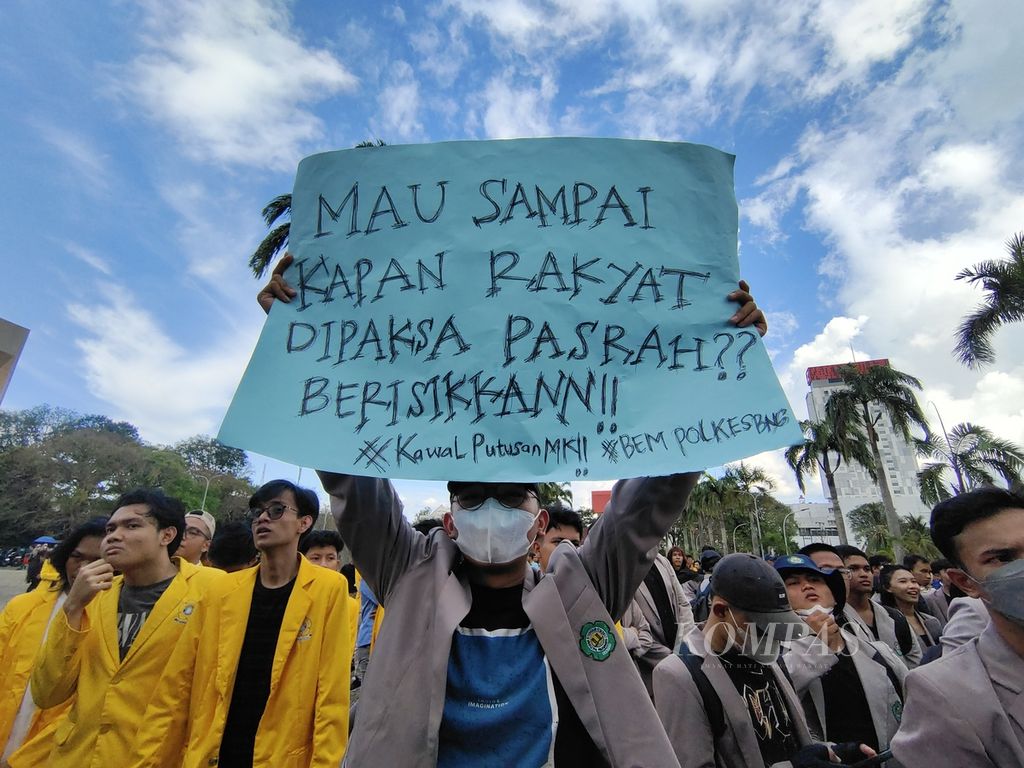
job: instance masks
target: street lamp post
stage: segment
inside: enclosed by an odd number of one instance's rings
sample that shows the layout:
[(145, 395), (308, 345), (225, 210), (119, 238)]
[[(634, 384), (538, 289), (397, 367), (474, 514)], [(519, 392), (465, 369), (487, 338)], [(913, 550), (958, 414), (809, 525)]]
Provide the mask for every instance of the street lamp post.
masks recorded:
[(749, 525), (749, 523), (741, 523), (734, 527), (733, 534), (733, 552), (737, 552), (738, 550), (736, 542), (736, 536), (738, 528)]
[(786, 531), (786, 523), (789, 518), (795, 518), (796, 512), (791, 512), (784, 517), (782, 523), (782, 530), (785, 548), (786, 548), (786, 554), (789, 555), (790, 554), (790, 550), (788, 537)]
[(206, 476), (196, 474), (192, 476), (195, 478), (201, 479), (205, 481), (204, 493), (202, 498), (201, 507), (201, 511), (205, 511), (205, 504), (207, 497), (210, 482), (210, 478)]

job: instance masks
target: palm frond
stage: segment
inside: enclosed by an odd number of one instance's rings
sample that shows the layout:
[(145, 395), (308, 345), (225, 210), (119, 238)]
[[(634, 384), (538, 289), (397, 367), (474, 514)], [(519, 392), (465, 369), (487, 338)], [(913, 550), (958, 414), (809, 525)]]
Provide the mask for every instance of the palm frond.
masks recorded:
[(277, 255), (287, 244), (290, 230), (290, 221), (278, 226), (269, 233), (258, 246), (250, 259), (249, 265), (256, 278), (261, 278)]

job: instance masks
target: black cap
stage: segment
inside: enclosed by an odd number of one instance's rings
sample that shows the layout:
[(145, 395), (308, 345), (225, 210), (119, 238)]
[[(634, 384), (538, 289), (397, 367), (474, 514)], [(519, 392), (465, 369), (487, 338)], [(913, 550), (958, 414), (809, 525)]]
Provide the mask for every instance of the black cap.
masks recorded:
[(702, 570), (707, 571), (712, 570), (715, 565), (722, 557), (720, 553), (713, 549), (708, 548), (702, 551), (699, 559), (700, 565)]
[(800, 634), (806, 634), (807, 626), (791, 607), (783, 579), (771, 564), (751, 554), (735, 553), (724, 557), (717, 563), (711, 576), (710, 585), (713, 594), (721, 597), (734, 607), (740, 610), (762, 630), (773, 624), (788, 624), (798, 628), (794, 631)]
[(525, 487), (539, 497), (540, 493), (539, 484), (535, 482), (523, 482), (523, 483), (512, 481), (499, 481), (495, 482), (479, 480), (480, 481), (447, 481), (447, 489), (450, 494), (454, 494), (466, 486), (483, 484), (486, 485), (495, 485), (499, 484), (506, 485), (520, 485)]

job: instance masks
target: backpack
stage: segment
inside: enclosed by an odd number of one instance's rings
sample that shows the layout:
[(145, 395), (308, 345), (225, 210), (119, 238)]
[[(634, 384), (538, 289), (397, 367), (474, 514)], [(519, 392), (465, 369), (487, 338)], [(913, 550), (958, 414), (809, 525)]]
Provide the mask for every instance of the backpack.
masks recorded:
[(710, 580), (707, 585), (700, 589), (690, 602), (690, 605), (693, 615), (694, 622), (698, 624), (705, 622), (708, 618), (710, 610), (711, 594)]
[(725, 734), (726, 726), (724, 712), (720, 698), (702, 669), (704, 659), (692, 652), (684, 642), (681, 646), (678, 655), (687, 668), (698, 690), (711, 728), (713, 737), (716, 742)]

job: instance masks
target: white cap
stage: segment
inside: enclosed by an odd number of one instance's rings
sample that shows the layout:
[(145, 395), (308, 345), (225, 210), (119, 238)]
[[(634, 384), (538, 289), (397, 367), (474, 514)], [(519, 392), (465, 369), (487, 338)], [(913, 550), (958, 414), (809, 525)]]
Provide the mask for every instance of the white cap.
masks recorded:
[(187, 513), (186, 518), (190, 517), (197, 518), (202, 521), (209, 531), (209, 535), (212, 540), (216, 527), (216, 519), (208, 512), (196, 510)]

